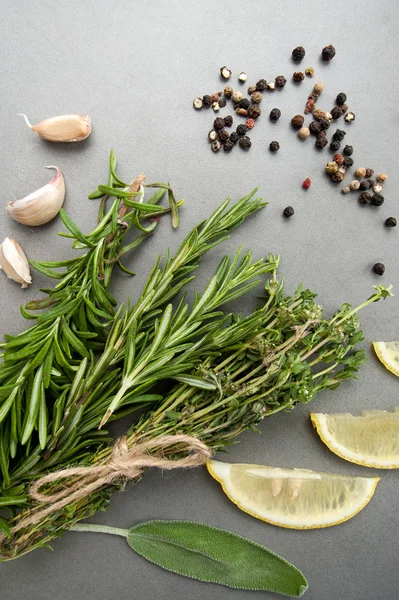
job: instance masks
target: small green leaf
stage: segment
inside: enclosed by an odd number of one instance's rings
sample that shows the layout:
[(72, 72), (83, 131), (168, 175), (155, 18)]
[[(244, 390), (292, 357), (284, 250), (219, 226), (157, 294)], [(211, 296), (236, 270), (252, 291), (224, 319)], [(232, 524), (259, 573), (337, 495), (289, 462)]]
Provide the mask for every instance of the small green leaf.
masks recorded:
[(216, 390), (217, 386), (209, 381), (192, 375), (182, 375), (173, 377), (173, 379), (197, 388), (209, 390)]
[(276, 592), (295, 597), (299, 597), (307, 590), (308, 584), (303, 574), (289, 562), (261, 545), (231, 532), (197, 522), (152, 520), (134, 526), (128, 531), (127, 540), (131, 548), (145, 558), (163, 568), (181, 575), (238, 589), (265, 590)]
[(1, 517), (0, 518), (0, 531), (2, 531), (8, 539), (9, 538), (11, 537), (11, 530), (8, 522), (5, 518)]

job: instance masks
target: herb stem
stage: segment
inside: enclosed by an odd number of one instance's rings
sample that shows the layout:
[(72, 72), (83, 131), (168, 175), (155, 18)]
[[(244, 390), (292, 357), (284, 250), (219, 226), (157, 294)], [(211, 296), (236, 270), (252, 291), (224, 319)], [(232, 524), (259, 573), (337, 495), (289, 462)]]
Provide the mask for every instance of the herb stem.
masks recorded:
[(129, 529), (118, 528), (110, 526), (98, 524), (84, 523), (76, 523), (70, 527), (70, 531), (82, 532), (86, 532), (103, 533), (120, 536), (126, 538), (129, 532)]

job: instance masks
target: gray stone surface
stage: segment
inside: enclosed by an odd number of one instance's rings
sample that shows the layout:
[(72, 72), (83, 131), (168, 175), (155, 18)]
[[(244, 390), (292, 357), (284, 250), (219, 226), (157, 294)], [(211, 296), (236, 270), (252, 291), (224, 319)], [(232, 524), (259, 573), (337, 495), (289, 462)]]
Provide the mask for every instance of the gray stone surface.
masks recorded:
[[(223, 253), (231, 252), (241, 243), (259, 257), (270, 251), (281, 254), (281, 271), (291, 292), (300, 281), (319, 293), (320, 301), (330, 313), (344, 301), (358, 303), (370, 295), (374, 283), (399, 283), (398, 232), (383, 227), (386, 216), (399, 216), (398, 199), (398, 3), (391, 1), (336, 2), (185, 1), (18, 1), (1, 0), (0, 47), (1, 81), (1, 203), (25, 195), (49, 180), (43, 165), (56, 164), (64, 171), (67, 187), (66, 210), (87, 231), (95, 221), (96, 205), (85, 197), (106, 175), (109, 149), (114, 148), (120, 160), (120, 171), (127, 178), (144, 170), (150, 180), (168, 180), (186, 203), (177, 233), (164, 220), (153, 239), (128, 261), (137, 273), (135, 280), (116, 275), (113, 290), (120, 300), (137, 293), (155, 256), (168, 245), (173, 249), (193, 225), (208, 214), (227, 194), (237, 199), (257, 185), (270, 205), (205, 259), (197, 284), (200, 289)], [(398, 381), (382, 368), (370, 351), (370, 341), (398, 338), (398, 296), (365, 309), (361, 317), (371, 361), (362, 368), (360, 381), (343, 384), (336, 392), (320, 395), (314, 405), (295, 408), (295, 413), (276, 416), (262, 425), (262, 436), (248, 433), (224, 456), (225, 460), (307, 468), (356, 475), (381, 475), (381, 481), (369, 506), (351, 521), (333, 528), (310, 531), (289, 531), (262, 523), (236, 509), (204, 469), (169, 474), (151, 471), (140, 483), (115, 496), (107, 513), (96, 516), (96, 521), (122, 527), (151, 518), (194, 519), (223, 527), (257, 540), (294, 562), (309, 578), (308, 600), (392, 600), (397, 596), (398, 546), (398, 473), (366, 469), (340, 460), (322, 445), (307, 419), (310, 411), (359, 411), (398, 405)], [(5, 600), (110, 600), (114, 598), (216, 600), (262, 597), (260, 593), (246, 593), (186, 579), (161, 570), (131, 552), (122, 539), (104, 535), (69, 533), (53, 544), (54, 552), (43, 549), (0, 567), (0, 595)], [(316, 151), (312, 138), (302, 143), (288, 125), (292, 115), (301, 111), (314, 81), (323, 80), (326, 86), (320, 105), (329, 110), (337, 93), (344, 90), (357, 121), (344, 125), (347, 143), (355, 146), (355, 164), (390, 173), (382, 208), (359, 207), (355, 193), (343, 197), (322, 171), (330, 150)], [(300, 67), (315, 66), (316, 78), (295, 86), (290, 80), (283, 91), (267, 95), (262, 105), (264, 114), (251, 134), (253, 146), (247, 154), (237, 148), (230, 154), (213, 155), (205, 138), (214, 118), (211, 111), (195, 112), (191, 105), (193, 97), (220, 89), (219, 67), (226, 63), (234, 72), (233, 85), (240, 70), (248, 71), (248, 83), (285, 73), (289, 80), (296, 67), (290, 60), (291, 50), (301, 43), (308, 52)], [(62, 113), (79, 112), (93, 116), (93, 134), (86, 142), (72, 146), (45, 143), (26, 128), (18, 113), (25, 112), (33, 122)], [(3, 215), (0, 224), (0, 237), (17, 237), (30, 257), (44, 259), (71, 256), (68, 241), (55, 236), (62, 227), (59, 219), (39, 229), (24, 228)], [(1, 276), (1, 332), (17, 333), (26, 326), (17, 307), (36, 296), (45, 279), (35, 274), (33, 286), (25, 292)], [(329, 65), (320, 62), (320, 49), (331, 42), (337, 47), (337, 56)], [(382, 279), (370, 273), (373, 262), (385, 262), (387, 272)], [(279, 107), (283, 115), (277, 124), (270, 123), (267, 116), (272, 107)], [(295, 207), (295, 216), (287, 222), (280, 214), (288, 203)], [(267, 147), (272, 139), (280, 142), (281, 150), (272, 156)], [(305, 193), (300, 184), (309, 175), (314, 185)], [(247, 311), (253, 304), (247, 300), (238, 307)]]

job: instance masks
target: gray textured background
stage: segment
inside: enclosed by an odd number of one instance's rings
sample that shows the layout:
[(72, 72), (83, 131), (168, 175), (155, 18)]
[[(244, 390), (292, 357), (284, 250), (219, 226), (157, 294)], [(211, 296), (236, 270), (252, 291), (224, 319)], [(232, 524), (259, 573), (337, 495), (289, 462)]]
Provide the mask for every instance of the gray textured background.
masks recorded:
[[(398, 230), (385, 229), (382, 222), (389, 215), (398, 216), (398, 4), (394, 0), (353, 2), (189, 1), (18, 1), (1, 0), (0, 46), (1, 81), (1, 203), (27, 194), (51, 178), (43, 165), (56, 164), (63, 170), (67, 187), (66, 210), (84, 231), (94, 224), (97, 204), (86, 199), (88, 193), (106, 178), (109, 148), (116, 150), (121, 174), (127, 179), (144, 170), (150, 180), (170, 181), (178, 196), (186, 199), (179, 230), (173, 233), (166, 219), (153, 237), (128, 263), (138, 272), (134, 280), (116, 276), (113, 290), (120, 300), (137, 293), (156, 254), (168, 245), (173, 249), (196, 222), (206, 216), (227, 194), (237, 199), (257, 185), (270, 205), (206, 258), (198, 278), (200, 288), (224, 252), (233, 251), (239, 243), (252, 247), (257, 258), (270, 251), (282, 254), (281, 269), (290, 292), (300, 281), (318, 292), (326, 311), (333, 311), (344, 301), (358, 303), (370, 295), (375, 282), (393, 283), (399, 295)], [(346, 383), (335, 392), (322, 394), (313, 406), (297, 407), (294, 413), (277, 415), (262, 425), (262, 437), (248, 432), (229, 453), (227, 460), (306, 468), (356, 475), (383, 475), (371, 504), (352, 520), (334, 528), (305, 532), (280, 529), (253, 519), (233, 506), (204, 469), (168, 474), (150, 472), (141, 483), (114, 497), (109, 512), (97, 516), (96, 521), (122, 527), (151, 518), (187, 518), (221, 526), (254, 539), (293, 561), (309, 578), (308, 600), (393, 600), (397, 595), (398, 472), (379, 472), (346, 463), (325, 449), (310, 426), (309, 411), (359, 411), (369, 408), (390, 408), (398, 404), (398, 381), (383, 369), (370, 351), (370, 362), (362, 368), (360, 381)], [(161, 570), (131, 552), (122, 539), (104, 535), (69, 533), (53, 544), (54, 552), (44, 549), (0, 567), (0, 596), (6, 600), (108, 600), (120, 598), (195, 600), (271, 598), (275, 595), (236, 591), (183, 578)], [(302, 144), (288, 125), (292, 115), (302, 111), (308, 93), (317, 79), (327, 84), (319, 106), (329, 110), (337, 93), (344, 90), (357, 121), (346, 128), (346, 143), (355, 146), (355, 164), (390, 173), (383, 208), (359, 207), (355, 195), (342, 196), (322, 172), (330, 150), (315, 151), (313, 138)], [(218, 76), (219, 67), (226, 63), (236, 74), (245, 69), (249, 83), (297, 71), (290, 58), (293, 46), (304, 44), (308, 53), (300, 68), (314, 65), (316, 77), (297, 86), (289, 80), (284, 91), (266, 95), (263, 114), (252, 133), (253, 148), (246, 154), (236, 147), (231, 154), (212, 154), (205, 138), (214, 118), (211, 111), (194, 112), (191, 105), (194, 96), (222, 89)], [(53, 115), (71, 112), (89, 113), (93, 121), (93, 135), (80, 145), (54, 145), (43, 142), (27, 129), (17, 112), (26, 112), (33, 123)], [(39, 229), (26, 229), (3, 216), (0, 222), (0, 237), (17, 237), (30, 257), (46, 259), (71, 256), (68, 241), (55, 237), (62, 227), (59, 220)], [(361, 317), (368, 352), (371, 340), (398, 338), (398, 296), (365, 309)], [(1, 332), (19, 332), (26, 324), (19, 314), (19, 304), (36, 297), (45, 279), (35, 274), (33, 286), (24, 292), (1, 276)], [(337, 56), (329, 65), (320, 62), (320, 49), (330, 42), (337, 47)], [(370, 272), (375, 261), (386, 263), (386, 275), (381, 279)], [(283, 110), (279, 123), (271, 124), (266, 116), (273, 106)], [(287, 203), (295, 206), (295, 216), (287, 222), (280, 214)], [(267, 147), (271, 140), (278, 139), (282, 150), (272, 156)], [(305, 193), (300, 184), (307, 175), (313, 179), (313, 187)], [(247, 300), (240, 305), (243, 310), (250, 308)]]

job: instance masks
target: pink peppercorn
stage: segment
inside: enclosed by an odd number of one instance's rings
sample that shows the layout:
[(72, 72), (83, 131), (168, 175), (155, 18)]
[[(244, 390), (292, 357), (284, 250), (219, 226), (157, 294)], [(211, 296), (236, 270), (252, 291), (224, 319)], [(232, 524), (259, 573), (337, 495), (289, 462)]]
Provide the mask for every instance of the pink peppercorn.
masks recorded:
[(344, 162), (344, 157), (340, 154), (335, 154), (333, 158), (333, 161), (337, 163), (340, 167)]
[(303, 185), (302, 183), (304, 189), (309, 189), (312, 184), (312, 182), (310, 178), (309, 177), (307, 178), (303, 181)]
[(255, 124), (255, 120), (252, 118), (247, 119), (247, 120), (245, 124), (248, 129), (252, 129), (253, 128)]

